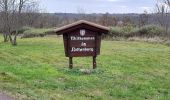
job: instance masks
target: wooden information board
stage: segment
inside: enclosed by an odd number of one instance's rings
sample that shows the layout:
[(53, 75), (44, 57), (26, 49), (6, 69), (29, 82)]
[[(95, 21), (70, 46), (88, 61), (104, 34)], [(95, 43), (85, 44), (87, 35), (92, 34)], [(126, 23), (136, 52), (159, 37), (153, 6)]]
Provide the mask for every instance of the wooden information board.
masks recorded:
[(85, 57), (92, 56), (93, 58), (93, 67), (95, 70), (96, 66), (96, 56), (100, 54), (101, 40), (101, 35), (104, 33), (108, 33), (109, 29), (106, 27), (96, 24), (82, 20), (77, 22), (76, 22), (72, 24), (64, 26), (60, 28), (56, 29), (56, 33), (59, 35), (63, 35), (64, 45), (65, 49), (65, 53), (66, 57), (69, 57), (69, 67), (72, 68), (73, 68), (73, 64), (72, 59), (74, 57)]

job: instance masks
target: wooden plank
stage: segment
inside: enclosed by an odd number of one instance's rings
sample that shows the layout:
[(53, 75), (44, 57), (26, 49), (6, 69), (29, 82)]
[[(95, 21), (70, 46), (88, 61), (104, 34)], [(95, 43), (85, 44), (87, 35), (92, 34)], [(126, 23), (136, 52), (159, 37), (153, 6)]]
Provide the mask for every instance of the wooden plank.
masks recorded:
[(72, 69), (73, 67), (73, 57), (69, 57), (69, 68)]

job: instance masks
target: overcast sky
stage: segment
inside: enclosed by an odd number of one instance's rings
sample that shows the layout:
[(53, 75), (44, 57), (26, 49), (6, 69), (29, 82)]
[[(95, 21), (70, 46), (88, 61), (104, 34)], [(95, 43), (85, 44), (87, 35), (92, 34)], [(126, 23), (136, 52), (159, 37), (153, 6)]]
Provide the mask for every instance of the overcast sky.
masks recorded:
[(107, 12), (112, 13), (143, 13), (145, 9), (146, 10), (149, 12), (152, 12), (154, 8), (156, 0), (39, 0), (41, 8), (46, 9), (47, 12), (55, 13), (55, 12), (72, 13), (77, 13), (81, 12), (90, 13), (103, 13)]

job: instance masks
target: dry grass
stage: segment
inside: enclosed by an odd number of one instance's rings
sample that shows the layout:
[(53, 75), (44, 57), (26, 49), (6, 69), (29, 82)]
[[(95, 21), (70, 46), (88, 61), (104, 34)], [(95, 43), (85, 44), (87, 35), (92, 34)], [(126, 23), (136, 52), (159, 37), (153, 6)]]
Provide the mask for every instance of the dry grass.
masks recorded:
[(131, 37), (126, 40), (131, 41), (135, 41), (146, 42), (153, 43), (157, 43), (170, 44), (170, 39), (169, 38), (161, 37), (151, 37), (153, 38), (149, 37), (151, 38), (145, 37)]

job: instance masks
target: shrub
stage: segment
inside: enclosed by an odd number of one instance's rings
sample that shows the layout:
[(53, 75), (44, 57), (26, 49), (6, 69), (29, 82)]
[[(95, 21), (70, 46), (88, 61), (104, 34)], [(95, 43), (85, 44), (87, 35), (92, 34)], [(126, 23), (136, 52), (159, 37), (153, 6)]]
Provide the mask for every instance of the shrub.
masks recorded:
[(46, 28), (40, 29), (31, 28), (23, 32), (23, 36), (22, 34), (21, 38), (28, 38), (39, 37), (43, 37), (47, 35), (48, 34), (53, 32), (53, 29), (44, 29)]
[(110, 35), (114, 37), (126, 37), (130, 35), (131, 35), (131, 34), (135, 28), (132, 24), (128, 24), (128, 25), (121, 27), (112, 27), (110, 31)]
[[(23, 27), (18, 30), (18, 34), (23, 34), (25, 31), (30, 30), (30, 27)], [(16, 33), (16, 30), (15, 30), (10, 33), (12, 34)]]
[(109, 36), (116, 37), (122, 37), (123, 36), (123, 32), (121, 28), (122, 27), (112, 27), (109, 33)]
[(141, 28), (139, 28), (131, 26), (117, 27), (113, 27), (111, 28), (109, 36), (114, 37), (125, 37), (127, 38), (136, 36), (143, 37), (149, 37), (147, 38), (152, 37), (159, 36), (163, 36), (164, 32), (163, 28), (159, 26), (155, 25), (148, 25), (146, 26), (145, 26)]
[(152, 37), (159, 36), (163, 35), (164, 32), (162, 27), (154, 25), (148, 25), (146, 26), (145, 26), (139, 29), (140, 30), (134, 30), (136, 31), (132, 32), (133, 35), (145, 37)]
[(123, 26), (121, 30), (124, 32), (122, 33), (128, 34), (132, 32), (134, 28), (135, 27), (131, 24), (127, 24), (129, 25)]

